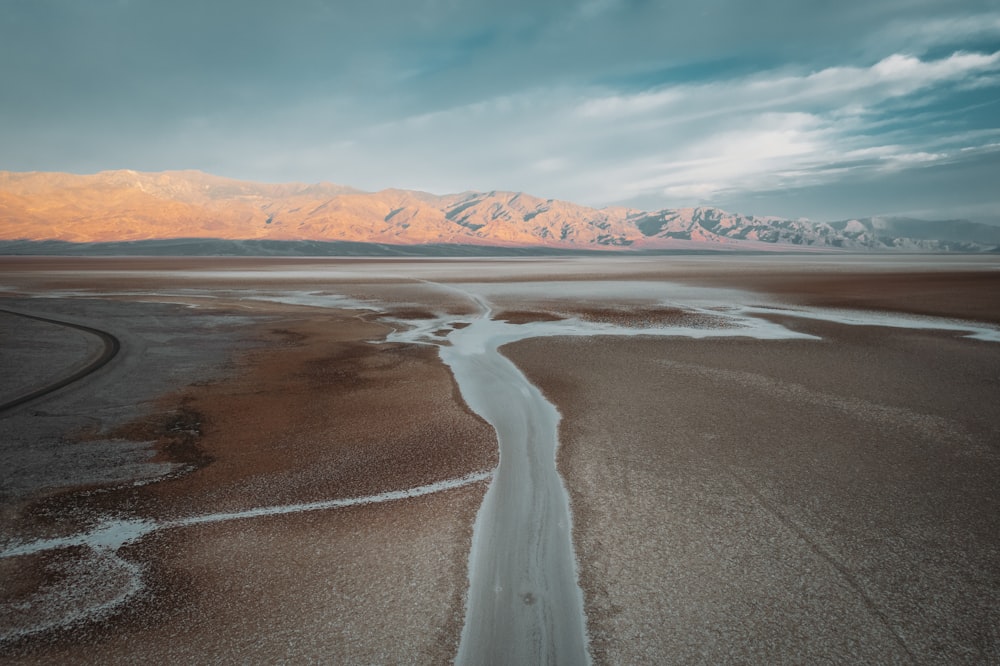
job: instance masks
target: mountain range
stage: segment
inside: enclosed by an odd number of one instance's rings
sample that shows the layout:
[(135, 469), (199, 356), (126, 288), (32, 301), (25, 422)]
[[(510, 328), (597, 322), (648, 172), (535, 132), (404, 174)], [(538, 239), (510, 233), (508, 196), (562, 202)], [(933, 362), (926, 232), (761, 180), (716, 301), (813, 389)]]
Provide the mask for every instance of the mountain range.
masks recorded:
[(558, 251), (603, 250), (715, 250), (1000, 251), (1000, 228), (959, 220), (933, 222), (901, 218), (873, 218), (823, 222), (734, 214), (710, 206), (646, 211), (623, 207), (594, 208), (522, 193), (494, 191), (440, 195), (397, 189), (368, 192), (329, 183), (305, 184), (266, 184), (235, 180), (193, 171), (150, 173), (121, 170), (88, 175), (34, 172), (0, 172), (0, 241), (28, 244), (45, 241), (91, 244), (196, 239), (267, 242), (277, 241), (342, 242), (404, 246), (472, 246), (502, 249), (528, 248)]

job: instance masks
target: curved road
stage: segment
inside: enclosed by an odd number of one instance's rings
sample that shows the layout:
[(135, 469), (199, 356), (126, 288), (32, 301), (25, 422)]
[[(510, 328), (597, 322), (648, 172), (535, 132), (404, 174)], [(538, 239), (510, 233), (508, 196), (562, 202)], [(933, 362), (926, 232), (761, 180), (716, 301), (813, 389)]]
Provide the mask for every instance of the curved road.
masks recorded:
[(29, 393), (0, 404), (0, 412), (14, 408), (60, 389), (85, 377), (107, 364), (119, 351), (121, 347), (120, 341), (113, 334), (91, 327), (49, 318), (25, 314), (5, 309), (0, 309), (0, 313), (4, 313), (75, 329), (97, 336), (104, 344), (103, 352), (95, 359), (83, 368), (69, 375)]

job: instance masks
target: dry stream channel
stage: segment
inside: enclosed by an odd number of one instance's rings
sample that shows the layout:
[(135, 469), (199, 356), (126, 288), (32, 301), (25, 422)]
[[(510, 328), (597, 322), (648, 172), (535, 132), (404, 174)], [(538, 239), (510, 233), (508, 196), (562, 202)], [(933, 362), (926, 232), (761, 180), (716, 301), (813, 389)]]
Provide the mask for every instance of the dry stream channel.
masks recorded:
[[(441, 315), (431, 320), (402, 321), (386, 341), (437, 345), (442, 361), (451, 369), (465, 403), (496, 429), (501, 458), (475, 522), (468, 568), (469, 583), (466, 611), (456, 662), (460, 664), (577, 664), (590, 662), (585, 614), (572, 538), (572, 518), (567, 491), (556, 466), (560, 413), (500, 350), (503, 345), (539, 336), (678, 336), (696, 338), (736, 336), (763, 339), (813, 338), (788, 329), (760, 315), (776, 315), (822, 319), (848, 325), (865, 325), (958, 330), (983, 340), (1000, 341), (1000, 333), (993, 328), (926, 318), (756, 306), (728, 290), (697, 289), (664, 283), (571, 283), (472, 284), (454, 285), (427, 283), (428, 288), (459, 292), (477, 305), (478, 316)], [(108, 613), (141, 589), (141, 569), (116, 555), (117, 549), (152, 532), (207, 523), (335, 508), (362, 503), (395, 501), (483, 481), (490, 473), (478, 473), (436, 484), (372, 496), (204, 515), (163, 522), (111, 520), (86, 534), (22, 543), (7, 543), (0, 553), (2, 558), (76, 546), (88, 546), (103, 568), (117, 568), (131, 580), (115, 597), (90, 608), (73, 608), (58, 618), (13, 633), (23, 635)], [(494, 318), (493, 297), (535, 297), (556, 292), (565, 298), (600, 295), (604, 290), (641, 295), (653, 302), (700, 315), (710, 324), (629, 327), (574, 318), (514, 324)], [(301, 294), (282, 297), (302, 299)], [(375, 308), (370, 302), (358, 306)]]
[[(632, 293), (655, 292), (668, 304), (705, 317), (715, 325), (636, 328), (571, 319), (513, 324), (492, 318), (494, 309), (486, 297), (491, 285), (471, 285), (444, 288), (462, 291), (480, 308), (480, 316), (451, 331), (439, 354), (451, 370), (467, 405), (496, 429), (501, 459), (476, 520), (469, 564), (469, 588), (465, 619), (456, 664), (582, 664), (590, 661), (582, 593), (577, 581), (577, 566), (572, 543), (572, 517), (566, 488), (556, 466), (560, 414), (500, 350), (503, 345), (540, 336), (640, 335), (693, 337), (743, 336), (761, 339), (813, 338), (756, 316), (777, 313), (777, 309), (734, 305), (732, 292), (661, 284), (632, 284)], [(781, 314), (830, 320), (849, 325), (880, 325), (910, 328), (955, 328), (979, 339), (1000, 341), (1000, 332), (959, 324), (881, 315), (782, 309)], [(390, 335), (389, 340), (421, 343), (434, 341), (434, 332), (455, 323), (437, 319)], [(599, 292), (596, 285), (562, 284), (555, 291)]]

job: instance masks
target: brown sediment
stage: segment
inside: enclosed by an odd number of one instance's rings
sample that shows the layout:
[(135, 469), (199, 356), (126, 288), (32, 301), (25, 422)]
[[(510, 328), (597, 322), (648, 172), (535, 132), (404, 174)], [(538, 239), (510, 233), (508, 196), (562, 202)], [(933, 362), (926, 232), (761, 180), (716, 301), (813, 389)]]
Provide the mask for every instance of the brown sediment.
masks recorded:
[(12, 608), (25, 603), (35, 594), (38, 589), (44, 585), (58, 582), (52, 574), (43, 563), (26, 568), (17, 558), (0, 558), (0, 580), (4, 580), (3, 598)]
[(1000, 323), (1000, 270), (937, 271), (933, 270), (896, 272), (809, 272), (800, 270), (752, 271), (719, 275), (705, 275), (692, 279), (699, 284), (740, 288), (778, 296), (785, 302), (825, 307), (861, 309), (968, 319)]
[(531, 310), (513, 310), (503, 309), (494, 314), (492, 318), (515, 324), (524, 324), (537, 322), (560, 321), (573, 317), (589, 322), (609, 324), (633, 328), (647, 328), (669, 326), (680, 326), (696, 328), (716, 328), (729, 325), (723, 317), (684, 309), (649, 305), (648, 303), (621, 303), (613, 306), (562, 301), (550, 303), (546, 306)]
[(633, 328), (646, 328), (670, 326), (676, 326), (696, 328), (717, 328), (729, 325), (723, 317), (676, 308), (654, 307), (646, 305), (612, 307), (582, 306), (569, 307), (563, 310), (586, 321), (610, 324)]
[(536, 322), (555, 321), (559, 321), (565, 319), (563, 315), (546, 310), (523, 310), (501, 309), (493, 314), (493, 319), (501, 321), (505, 321), (512, 324), (523, 324)]
[[(224, 377), (196, 383), (160, 399), (152, 413), (110, 431), (89, 436), (154, 442), (160, 460), (186, 464), (189, 472), (156, 483), (81, 493), (72, 491), (44, 501), (45, 513), (75, 515), (138, 515), (161, 522), (194, 515), (370, 495), (405, 489), (493, 468), (497, 459), (493, 429), (469, 412), (434, 347), (377, 343), (388, 329), (352, 312), (266, 304), (256, 306), (257, 339)], [(403, 661), (416, 655), (429, 662), (446, 662), (454, 653), (461, 627), (471, 526), (487, 484), (480, 484), (392, 503), (156, 532), (119, 553), (145, 569), (147, 591), (101, 622), (90, 622), (7, 643), (0, 653), (26, 662), (76, 660), (124, 663), (142, 659), (231, 658), (242, 653), (281, 658), (324, 659), (332, 655), (356, 662)], [(3, 586), (4, 603), (10, 604), (44, 584), (59, 584), (40, 557), (3, 559), (20, 583)]]
[(157, 411), (140, 419), (115, 428), (105, 435), (93, 432), (89, 437), (151, 442), (157, 451), (153, 462), (163, 462), (196, 467), (203, 467), (211, 462), (211, 458), (200, 445), (204, 416), (191, 407), (192, 399), (185, 396), (171, 397), (160, 402), (166, 411)]
[(174, 515), (368, 495), (413, 487), (492, 468), (497, 463), (493, 430), (465, 407), (449, 372), (438, 359), (435, 347), (377, 343), (387, 329), (346, 312), (288, 310), (280, 304), (268, 312), (281, 314), (280, 326), (267, 318), (261, 326), (257, 344), (243, 354), (225, 380), (198, 383), (158, 400), (159, 410), (105, 433), (89, 433), (87, 437), (153, 442), (159, 453), (157, 460), (192, 465), (199, 469), (180, 478), (146, 487), (139, 494)]
[(119, 552), (127, 560), (145, 563), (145, 592), (105, 622), (90, 623), (7, 646), (4, 663), (186, 663), (228, 661), (280, 662), (284, 661), (364, 663), (447, 663), (454, 657), (461, 628), (471, 527), (486, 485), (480, 484), (405, 501), (328, 511), (243, 520), (158, 532)]
[(241, 363), (243, 370), (231, 381), (186, 389), (181, 400), (203, 418), (198, 446), (214, 463), (180, 479), (149, 488), (177, 511), (218, 510), (366, 495), (417, 486), (490, 468), (495, 465), (495, 441), (491, 429), (463, 406), (449, 372), (438, 359), (436, 347), (370, 343), (384, 335), (385, 327), (342, 314), (320, 314), (282, 321), (281, 329), (267, 332), (272, 344), (249, 352)]
[[(571, 494), (576, 548), (595, 662), (982, 661), (997, 659), (998, 577), (1000, 442), (1000, 345), (959, 338), (955, 333), (846, 326), (782, 317), (781, 324), (822, 337), (821, 341), (700, 340), (602, 337), (534, 339), (503, 347), (508, 355), (562, 412), (559, 466)], [(398, 502), (161, 530), (121, 549), (119, 555), (144, 567), (145, 592), (104, 620), (44, 633), (0, 648), (9, 663), (177, 661), (286, 660), (443, 663), (453, 658), (462, 620), (471, 527), (487, 484), (479, 484)], [(248, 310), (258, 342), (239, 354), (229, 372), (163, 396), (150, 415), (102, 435), (156, 442), (161, 459), (188, 464), (194, 471), (150, 485), (65, 495), (36, 507), (81, 523), (99, 514), (162, 520), (214, 512), (376, 494), (488, 469), (497, 462), (493, 431), (468, 411), (433, 347), (370, 343), (388, 330), (371, 314), (218, 298), (190, 316)], [(653, 265), (607, 273), (612, 278), (658, 279), (755, 290), (782, 304), (852, 307), (999, 321), (997, 276), (986, 271), (812, 271), (810, 267), (670, 268)], [(711, 325), (691, 313), (655, 306), (511, 301), (508, 312), (521, 323), (577, 316), (627, 325)], [(407, 316), (472, 311), (453, 294), (400, 280), (373, 279), (340, 291), (356, 297), (400, 291)], [(0, 560), (4, 598), (24, 600), (40, 585), (63, 580), (44, 555)], [(284, 265), (282, 261), (139, 260), (79, 262), (84, 269)], [(80, 288), (81, 280), (40, 275), (40, 283)], [(231, 288), (284, 289), (298, 282), (253, 283)], [(99, 290), (125, 282), (102, 277), (91, 284)], [(66, 259), (34, 265), (61, 270)], [(605, 279), (605, 274), (580, 272), (577, 279)], [(332, 289), (303, 280), (311, 291)]]
[(412, 308), (392, 308), (386, 310), (385, 313), (389, 317), (408, 320), (428, 320), (437, 318), (439, 315), (427, 310)]
[[(571, 496), (576, 547), (594, 658), (597, 663), (727, 662), (824, 661), (989, 661), (999, 654), (995, 631), (1000, 615), (996, 544), (1000, 536), (1000, 417), (1000, 346), (941, 332), (846, 326), (788, 318), (781, 322), (823, 340), (754, 341), (737, 339), (541, 338), (509, 345), (504, 351), (561, 411), (559, 466)], [(934, 314), (959, 312), (945, 299), (927, 306)], [(978, 310), (971, 296), (961, 312)], [(905, 312), (909, 298), (896, 303)]]

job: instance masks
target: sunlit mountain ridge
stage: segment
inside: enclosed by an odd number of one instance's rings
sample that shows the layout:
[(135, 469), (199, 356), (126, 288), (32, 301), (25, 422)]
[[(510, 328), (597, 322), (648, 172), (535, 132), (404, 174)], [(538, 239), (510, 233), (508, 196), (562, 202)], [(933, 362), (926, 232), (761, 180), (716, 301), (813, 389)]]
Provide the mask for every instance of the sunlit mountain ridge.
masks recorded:
[(253, 241), (339, 241), (407, 246), (438, 245), (575, 250), (673, 250), (677, 249), (915, 251), (996, 251), (1000, 246), (1000, 228), (958, 220), (933, 222), (898, 218), (861, 219), (833, 222), (818, 222), (736, 214), (707, 206), (649, 211), (621, 207), (595, 208), (521, 193), (494, 191), (439, 195), (393, 188), (372, 193), (330, 183), (302, 184), (266, 184), (225, 178), (194, 171), (149, 173), (121, 170), (88, 175), (41, 172), (0, 172), (0, 240), (100, 243), (184, 238)]

